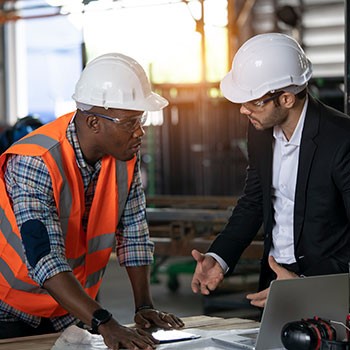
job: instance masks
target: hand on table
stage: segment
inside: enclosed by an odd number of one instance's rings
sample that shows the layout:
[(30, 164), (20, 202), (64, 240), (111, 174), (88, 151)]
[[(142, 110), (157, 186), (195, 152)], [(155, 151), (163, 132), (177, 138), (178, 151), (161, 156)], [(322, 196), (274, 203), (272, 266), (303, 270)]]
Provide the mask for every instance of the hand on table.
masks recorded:
[[(278, 264), (272, 256), (269, 256), (269, 264), (271, 269), (275, 272), (277, 276), (276, 280), (287, 279), (298, 278), (299, 276), (292, 272), (284, 268)], [(257, 293), (252, 293), (247, 295), (246, 298), (250, 300), (251, 305), (253, 305), (259, 307), (264, 307), (268, 296), (269, 291), (270, 287), (266, 289), (261, 291)]]
[(164, 312), (151, 308), (149, 309), (143, 309), (139, 311), (135, 314), (134, 320), (137, 326), (146, 329), (151, 327), (156, 326), (160, 327), (164, 329), (170, 329), (174, 328), (177, 329), (183, 327), (184, 325), (183, 321), (175, 315), (171, 313)]
[(150, 333), (141, 329), (134, 329), (120, 325), (118, 322), (113, 319), (104, 324), (100, 325), (98, 329), (100, 334), (103, 336), (105, 344), (112, 350), (126, 349), (133, 350), (150, 350), (155, 349), (159, 341), (152, 337)]
[(212, 257), (208, 255), (203, 254), (196, 250), (193, 250), (192, 253), (193, 258), (197, 261), (197, 265), (193, 276), (191, 285), (193, 293), (197, 293), (199, 292), (204, 295), (209, 295), (211, 291), (215, 290), (224, 277), (223, 271), (219, 263)]

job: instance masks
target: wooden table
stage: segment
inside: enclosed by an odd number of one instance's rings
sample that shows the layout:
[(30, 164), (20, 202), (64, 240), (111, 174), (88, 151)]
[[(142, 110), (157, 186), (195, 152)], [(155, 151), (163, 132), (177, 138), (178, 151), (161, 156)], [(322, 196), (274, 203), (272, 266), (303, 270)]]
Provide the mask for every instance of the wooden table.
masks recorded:
[[(185, 323), (185, 328), (197, 328), (207, 330), (217, 330), (238, 329), (242, 329), (258, 327), (259, 323), (250, 320), (237, 318), (232, 318), (226, 319), (217, 317), (201, 316), (195, 316), (191, 317), (184, 317), (183, 320)], [(45, 335), (8, 339), (0, 340), (0, 350), (50, 350), (59, 336), (59, 334), (49, 334)]]

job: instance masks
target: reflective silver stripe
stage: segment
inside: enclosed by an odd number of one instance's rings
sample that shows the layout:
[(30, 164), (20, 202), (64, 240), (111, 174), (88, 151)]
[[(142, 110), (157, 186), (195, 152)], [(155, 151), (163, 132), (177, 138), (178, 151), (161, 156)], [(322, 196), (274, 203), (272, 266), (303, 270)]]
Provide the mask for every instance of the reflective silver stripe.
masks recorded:
[(48, 294), (46, 290), (34, 285), (24, 282), (20, 280), (15, 277), (12, 271), (7, 264), (1, 257), (0, 260), (0, 272), (11, 287), (14, 289), (31, 293), (40, 294)]
[(61, 150), (59, 143), (57, 146), (50, 149), (51, 154), (56, 161), (59, 170), (62, 178), (62, 184), (60, 196), (59, 211), (59, 219), (61, 224), (61, 228), (63, 233), (64, 239), (66, 238), (68, 229), (68, 223), (71, 211), (72, 203), (72, 195), (69, 184), (64, 171)]
[(98, 271), (95, 272), (89, 275), (87, 280), (85, 284), (85, 288), (88, 288), (93, 286), (99, 282), (103, 276), (103, 275), (105, 271), (106, 267), (104, 267)]
[(109, 233), (101, 235), (100, 235), (89, 240), (88, 245), (88, 254), (93, 253), (100, 250), (113, 247), (113, 246), (115, 239), (115, 232), (111, 233)]
[[(113, 247), (113, 246), (115, 239), (115, 232), (111, 233), (105, 234), (95, 237), (89, 240), (88, 245), (88, 253), (90, 254), (104, 249)], [(77, 258), (71, 258), (67, 259), (69, 264), (72, 268), (73, 269), (84, 264), (86, 254), (84, 254)]]
[(58, 141), (48, 136), (41, 134), (37, 134), (28, 137), (24, 139), (21, 139), (15, 143), (14, 144), (14, 145), (19, 144), (37, 144), (45, 148), (45, 149), (49, 149), (55, 145)]
[[(113, 231), (113, 233), (101, 235), (97, 237), (90, 239), (88, 246), (88, 252), (91, 253), (105, 249), (114, 247), (113, 246), (113, 244), (115, 240), (115, 234)], [(87, 276), (87, 281), (86, 279), (85, 287), (88, 288), (93, 286), (100, 281), (100, 280), (103, 276), (106, 267), (103, 267), (102, 269)]]
[(11, 246), (16, 252), (22, 261), (22, 263), (25, 263), (25, 259), (24, 254), (22, 243), (20, 239), (15, 233), (12, 228), (11, 224), (6, 216), (3, 208), (0, 208), (0, 215), (1, 229), (2, 233), (8, 242)]
[(74, 269), (79, 266), (83, 266), (85, 262), (85, 260), (86, 254), (84, 254), (77, 258), (69, 258), (67, 259), (68, 263), (72, 269)]
[(37, 134), (28, 137), (24, 139), (19, 140), (16, 144), (21, 144), (28, 145), (33, 144), (41, 146), (49, 151), (52, 156), (55, 160), (58, 168), (60, 172), (62, 179), (62, 186), (60, 195), (59, 212), (59, 217), (63, 234), (64, 240), (67, 234), (68, 222), (70, 214), (72, 202), (72, 196), (64, 170), (61, 150), (60, 143), (56, 140), (48, 136), (41, 134)]
[(119, 223), (122, 213), (123, 213), (127, 198), (128, 194), (128, 179), (127, 166), (126, 162), (117, 160), (117, 164), (116, 169), (117, 173), (118, 191), (118, 223)]

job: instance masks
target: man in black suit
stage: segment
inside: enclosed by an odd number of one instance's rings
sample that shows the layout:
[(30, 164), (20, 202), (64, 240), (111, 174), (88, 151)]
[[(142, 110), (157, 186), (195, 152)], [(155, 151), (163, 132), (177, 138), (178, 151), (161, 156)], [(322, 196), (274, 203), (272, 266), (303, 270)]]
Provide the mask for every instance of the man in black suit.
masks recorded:
[(238, 202), (226, 226), (214, 241), (205, 255), (195, 250), (191, 253), (198, 263), (192, 281), (192, 290), (196, 293), (208, 294), (218, 286), (225, 274), (233, 270), (243, 251), (252, 241), (262, 224), (264, 233), (264, 252), (262, 257), (259, 288), (260, 292), (246, 295), (253, 305), (264, 307), (270, 282), (274, 279), (295, 278), (302, 275), (307, 276), (347, 272), (350, 256), (350, 119), (345, 115), (323, 104), (308, 94), (307, 85), (312, 73), (311, 63), (298, 43), (291, 37), (276, 33), (256, 35), (247, 41), (236, 53), (231, 70), (220, 83), (223, 95), (232, 102), (241, 105), (240, 112), (249, 119), (248, 140), (249, 162), (244, 193)]

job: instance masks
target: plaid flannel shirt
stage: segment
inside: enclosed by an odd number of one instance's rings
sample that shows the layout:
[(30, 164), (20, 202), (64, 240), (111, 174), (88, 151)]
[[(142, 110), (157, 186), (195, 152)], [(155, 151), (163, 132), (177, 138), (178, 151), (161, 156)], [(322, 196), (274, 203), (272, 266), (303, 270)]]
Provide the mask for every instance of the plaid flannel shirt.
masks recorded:
[[(26, 261), (30, 277), (41, 286), (49, 278), (59, 273), (71, 270), (65, 257), (65, 243), (63, 238), (54, 198), (50, 175), (42, 159), (38, 157), (19, 156), (15, 155), (8, 160), (5, 175), (5, 179), (8, 193), (13, 203), (13, 208), (19, 228), (26, 220), (36, 219), (41, 221), (46, 227), (48, 232), (50, 248), (50, 253), (40, 259), (37, 264), (33, 267)], [(153, 260), (153, 244), (150, 240), (146, 216), (146, 202), (141, 180), (138, 160), (135, 166), (134, 177), (122, 217), (118, 229), (118, 244), (116, 248), (118, 261), (121, 266), (138, 266), (151, 264)], [(81, 222), (86, 229), (89, 212), (101, 166), (101, 159), (93, 167), (84, 160), (79, 144), (74, 123), (70, 123), (67, 129), (67, 138), (75, 150), (76, 160), (84, 182), (85, 198), (85, 212)], [(0, 300), (0, 321), (13, 321), (22, 320), (36, 328), (40, 324), (40, 318), (14, 309)], [(64, 316), (52, 318), (51, 320), (56, 331), (60, 331), (78, 321), (70, 314)]]

